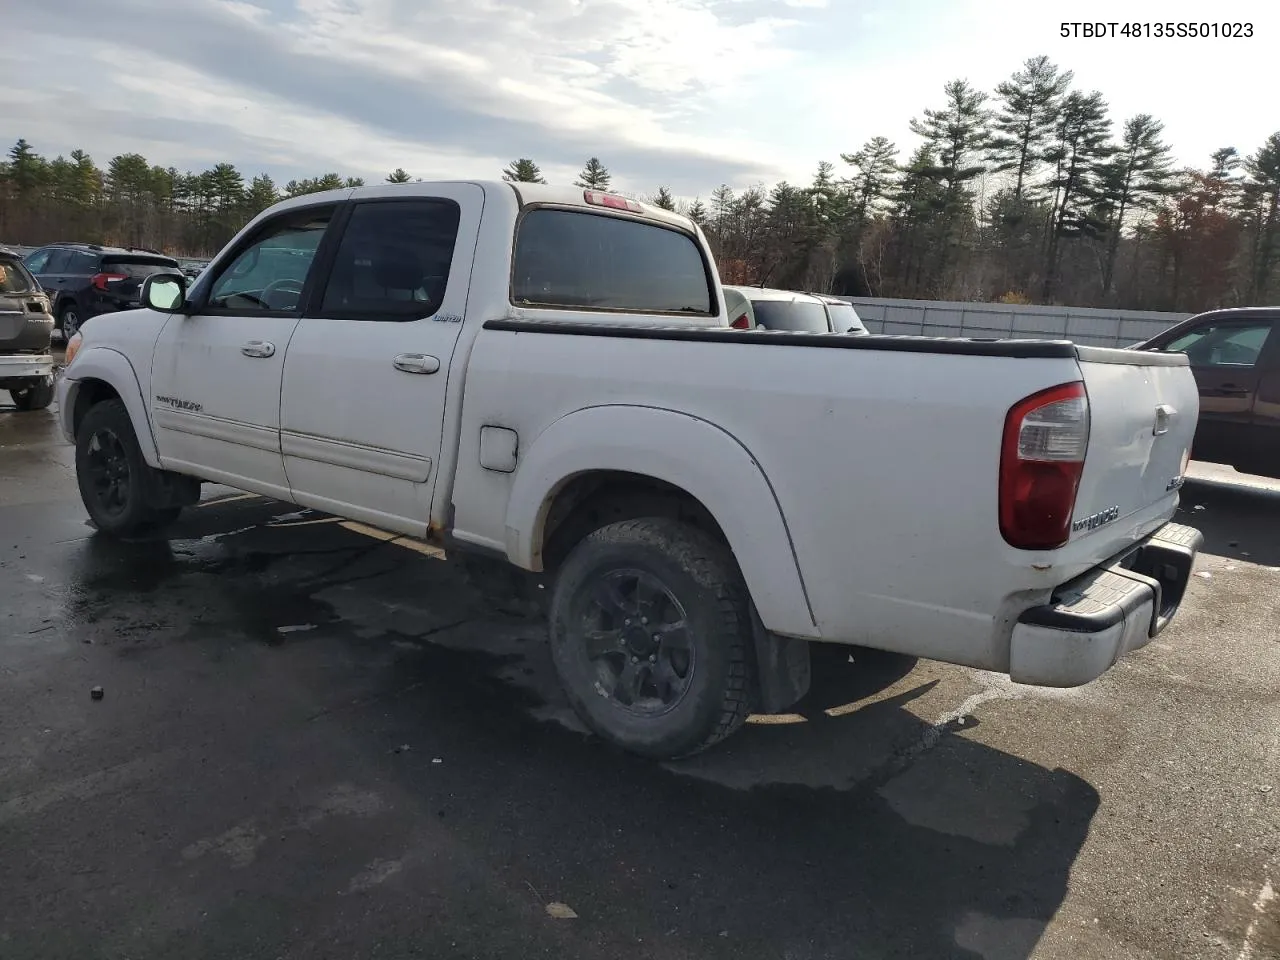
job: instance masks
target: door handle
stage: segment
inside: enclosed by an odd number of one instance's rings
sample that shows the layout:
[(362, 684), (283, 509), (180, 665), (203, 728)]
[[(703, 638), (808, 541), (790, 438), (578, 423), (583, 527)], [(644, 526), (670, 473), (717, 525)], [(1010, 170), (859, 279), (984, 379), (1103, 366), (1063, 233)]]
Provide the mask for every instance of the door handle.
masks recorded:
[(419, 374), (431, 374), (437, 372), (440, 368), (440, 362), (438, 358), (430, 355), (405, 353), (396, 356), (393, 361), (393, 367), (403, 372)]
[(274, 355), (275, 351), (275, 345), (267, 341), (256, 340), (245, 343), (241, 348), (242, 354), (248, 357), (257, 358), (268, 358)]

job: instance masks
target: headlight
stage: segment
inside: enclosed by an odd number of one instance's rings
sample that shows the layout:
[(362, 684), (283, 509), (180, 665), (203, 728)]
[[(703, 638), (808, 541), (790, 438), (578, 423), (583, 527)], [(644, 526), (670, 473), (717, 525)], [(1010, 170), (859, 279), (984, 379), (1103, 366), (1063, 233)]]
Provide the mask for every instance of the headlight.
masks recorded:
[(72, 362), (82, 343), (82, 335), (78, 330), (70, 339), (67, 343), (65, 353), (65, 366), (69, 367)]

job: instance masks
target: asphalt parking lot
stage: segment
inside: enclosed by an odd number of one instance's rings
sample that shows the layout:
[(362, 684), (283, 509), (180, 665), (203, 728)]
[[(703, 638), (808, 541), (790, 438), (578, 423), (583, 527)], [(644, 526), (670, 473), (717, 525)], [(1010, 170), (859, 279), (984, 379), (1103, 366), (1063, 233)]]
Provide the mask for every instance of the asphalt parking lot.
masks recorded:
[(1181, 520), (1204, 529), (1208, 544), (1178, 623), (1099, 681), (1074, 691), (1039, 691), (969, 670), (837, 647), (818, 650), (814, 691), (784, 722), (754, 723), (719, 749), (682, 763), (652, 764), (613, 751), (580, 730), (558, 694), (537, 620), (499, 596), (487, 571), (322, 515), (213, 486), (163, 539), (113, 545), (91, 535), (52, 413), (20, 414), (0, 401), (0, 958), (370, 958), (374, 957), (927, 958), (1078, 960), (1280, 958), (1280, 488), (1209, 468), (1185, 488)]

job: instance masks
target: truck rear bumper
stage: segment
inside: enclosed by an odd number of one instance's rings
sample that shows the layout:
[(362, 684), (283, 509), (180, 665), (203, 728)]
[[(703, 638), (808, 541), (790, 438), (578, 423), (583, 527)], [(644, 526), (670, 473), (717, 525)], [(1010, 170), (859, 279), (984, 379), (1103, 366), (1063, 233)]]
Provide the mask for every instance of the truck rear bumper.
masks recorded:
[(1009, 675), (1015, 682), (1052, 687), (1080, 686), (1102, 675), (1124, 655), (1145, 645), (1168, 625), (1180, 606), (1203, 536), (1193, 528), (1170, 522), (1108, 564), (1096, 568), (1058, 588), (1048, 604), (1029, 609), (1021, 615), (1012, 632)]

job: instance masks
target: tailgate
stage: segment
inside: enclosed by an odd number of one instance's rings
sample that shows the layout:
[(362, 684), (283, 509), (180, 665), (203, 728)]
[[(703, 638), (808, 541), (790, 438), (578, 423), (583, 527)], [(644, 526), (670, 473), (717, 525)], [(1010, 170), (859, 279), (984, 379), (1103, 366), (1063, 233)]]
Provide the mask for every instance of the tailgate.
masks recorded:
[(1072, 541), (1090, 537), (1115, 540), (1117, 551), (1134, 535), (1133, 523), (1173, 515), (1199, 413), (1199, 394), (1185, 355), (1078, 347), (1079, 362), (1089, 400), (1090, 431), (1088, 448), (1073, 518)]

